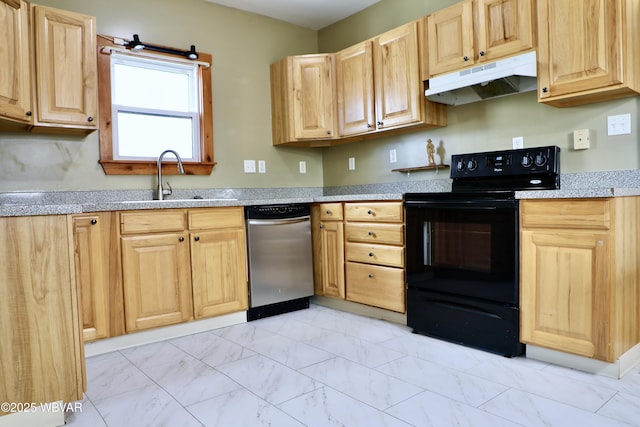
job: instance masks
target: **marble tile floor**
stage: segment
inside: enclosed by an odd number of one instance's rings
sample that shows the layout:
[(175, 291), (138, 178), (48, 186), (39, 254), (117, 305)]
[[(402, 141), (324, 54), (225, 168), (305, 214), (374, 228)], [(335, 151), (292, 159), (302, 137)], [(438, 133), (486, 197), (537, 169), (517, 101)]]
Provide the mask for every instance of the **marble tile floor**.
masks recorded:
[(353, 427), (398, 426), (488, 426), (556, 426), (569, 427), (640, 426), (640, 366), (619, 380), (593, 375), (524, 358), (507, 358), (414, 334), (405, 326), (313, 305), (309, 309), (215, 330), (87, 358), (87, 390), (81, 412), (67, 413), (67, 425), (73, 427), (166, 427), (339, 426)]

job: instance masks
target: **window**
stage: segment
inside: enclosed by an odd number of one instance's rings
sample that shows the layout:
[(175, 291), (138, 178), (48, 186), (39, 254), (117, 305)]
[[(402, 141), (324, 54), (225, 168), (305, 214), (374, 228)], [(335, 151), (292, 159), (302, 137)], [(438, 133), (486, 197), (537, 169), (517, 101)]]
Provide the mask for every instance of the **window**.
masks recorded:
[[(180, 154), (187, 174), (210, 174), (214, 165), (213, 154), (211, 101), (211, 67), (204, 67), (195, 62), (176, 59), (170, 55), (154, 54), (131, 54), (119, 48), (105, 51), (102, 47), (112, 47), (116, 46), (99, 37), (100, 54), (98, 60), (99, 65), (100, 139), (100, 162), (106, 174), (152, 174), (156, 172), (156, 161), (162, 150), (173, 149)], [(210, 63), (210, 55), (200, 54), (200, 59)]]

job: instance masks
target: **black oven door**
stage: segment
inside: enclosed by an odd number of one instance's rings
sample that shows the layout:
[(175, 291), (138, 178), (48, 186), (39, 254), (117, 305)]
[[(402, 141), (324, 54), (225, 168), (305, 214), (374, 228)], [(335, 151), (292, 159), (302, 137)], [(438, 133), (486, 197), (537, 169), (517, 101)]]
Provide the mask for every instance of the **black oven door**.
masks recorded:
[(406, 281), (408, 287), (434, 292), (517, 306), (518, 301), (518, 204), (511, 192), (464, 194), (442, 193), (412, 201), (409, 195), (405, 196), (406, 232)]

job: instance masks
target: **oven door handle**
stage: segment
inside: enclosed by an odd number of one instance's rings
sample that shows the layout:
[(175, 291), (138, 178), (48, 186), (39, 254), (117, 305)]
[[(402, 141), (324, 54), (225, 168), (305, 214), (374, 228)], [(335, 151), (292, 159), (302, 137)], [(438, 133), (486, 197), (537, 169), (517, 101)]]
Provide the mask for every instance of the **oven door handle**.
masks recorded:
[(432, 237), (431, 222), (426, 220), (423, 224), (423, 260), (424, 266), (432, 266)]
[(500, 208), (500, 206), (488, 206), (479, 204), (475, 204), (471, 203), (460, 205), (462, 204), (454, 204), (432, 203), (417, 203), (405, 202), (405, 206), (411, 208), (419, 208), (438, 209), (461, 210), (496, 210)]

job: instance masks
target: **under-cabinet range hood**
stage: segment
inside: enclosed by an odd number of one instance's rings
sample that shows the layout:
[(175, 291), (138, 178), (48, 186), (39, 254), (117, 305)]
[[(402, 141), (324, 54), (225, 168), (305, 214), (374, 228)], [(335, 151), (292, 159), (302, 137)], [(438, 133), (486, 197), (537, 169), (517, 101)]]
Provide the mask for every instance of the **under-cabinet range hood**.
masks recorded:
[(537, 86), (536, 77), (536, 51), (525, 53), (494, 62), (483, 64), (460, 71), (431, 78), (428, 82), (429, 88), (424, 92), (429, 100), (450, 105), (460, 105), (513, 94), (536, 90)]

